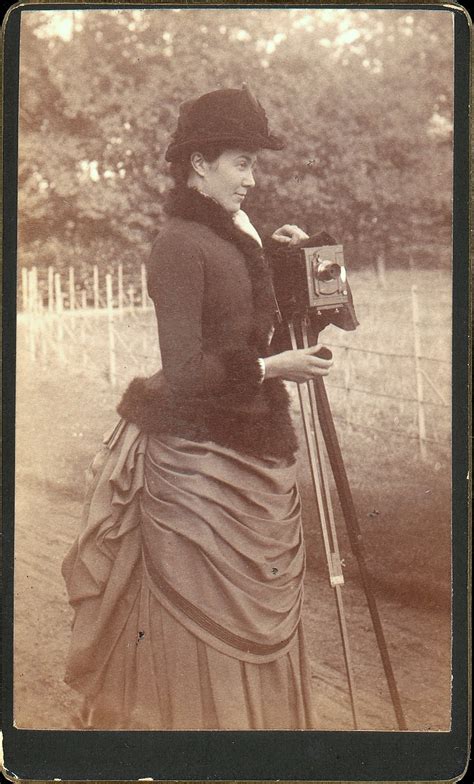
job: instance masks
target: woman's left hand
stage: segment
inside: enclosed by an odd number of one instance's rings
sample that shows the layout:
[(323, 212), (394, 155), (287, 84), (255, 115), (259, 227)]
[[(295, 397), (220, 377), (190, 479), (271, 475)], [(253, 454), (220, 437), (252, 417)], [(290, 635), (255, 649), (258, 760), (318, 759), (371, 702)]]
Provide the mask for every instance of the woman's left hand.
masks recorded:
[(276, 230), (272, 235), (272, 239), (276, 240), (276, 241), (290, 245), (296, 245), (301, 241), (307, 239), (309, 235), (297, 226), (295, 225), (285, 224), (285, 225)]

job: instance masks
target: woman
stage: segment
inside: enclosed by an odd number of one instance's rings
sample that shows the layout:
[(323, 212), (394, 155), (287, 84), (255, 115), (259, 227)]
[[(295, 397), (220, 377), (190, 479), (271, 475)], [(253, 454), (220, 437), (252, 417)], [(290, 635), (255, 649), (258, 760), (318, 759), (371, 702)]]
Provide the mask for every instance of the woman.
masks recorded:
[[(167, 204), (168, 222), (153, 246), (148, 268), (148, 286), (157, 314), (162, 370), (151, 379), (134, 379), (117, 408), (122, 418), (93, 465), (85, 512), (85, 528), (65, 560), (63, 569), (75, 615), (66, 681), (85, 695), (83, 723), (91, 728), (128, 729), (293, 729), (315, 727), (311, 703), (311, 681), (301, 622), (304, 558), (299, 498), (295, 480), (296, 441), (283, 380), (302, 382), (328, 372), (332, 361), (316, 357), (318, 348), (272, 353), (271, 343), (277, 307), (259, 236), (240, 205), (254, 183), (253, 169), (258, 149), (282, 149), (282, 143), (269, 132), (265, 112), (248, 90), (216, 90), (182, 106), (176, 131), (166, 154), (176, 182)], [(298, 228), (286, 225), (275, 231), (274, 240), (293, 243), (308, 236)]]

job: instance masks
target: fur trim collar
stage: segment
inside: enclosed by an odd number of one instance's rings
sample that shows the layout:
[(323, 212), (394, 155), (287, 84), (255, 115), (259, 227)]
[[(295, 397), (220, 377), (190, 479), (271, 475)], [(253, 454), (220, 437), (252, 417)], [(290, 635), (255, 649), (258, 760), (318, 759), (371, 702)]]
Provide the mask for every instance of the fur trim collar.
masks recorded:
[(252, 287), (254, 310), (254, 329), (252, 342), (263, 352), (267, 346), (269, 333), (274, 324), (277, 306), (273, 289), (271, 272), (262, 249), (256, 240), (236, 226), (231, 216), (218, 202), (194, 189), (186, 186), (176, 186), (170, 191), (165, 208), (166, 213), (171, 217), (178, 217), (205, 225), (222, 238), (237, 247), (244, 257)]
[(214, 199), (200, 192), (195, 188), (184, 186), (176, 186), (169, 192), (164, 211), (169, 215), (204, 224), (213, 230), (220, 236), (229, 241), (238, 242), (242, 239), (241, 235), (253, 245), (260, 250), (258, 243), (236, 226), (230, 214)]

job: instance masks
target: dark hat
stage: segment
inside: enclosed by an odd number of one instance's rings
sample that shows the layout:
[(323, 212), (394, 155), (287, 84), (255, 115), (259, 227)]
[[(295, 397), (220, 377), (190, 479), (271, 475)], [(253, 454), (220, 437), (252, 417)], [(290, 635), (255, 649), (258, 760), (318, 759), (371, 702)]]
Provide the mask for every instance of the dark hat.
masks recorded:
[(269, 132), (267, 119), (264, 109), (251, 93), (245, 84), (241, 89), (221, 89), (203, 95), (196, 99), (185, 102), (180, 107), (177, 128), (172, 137), (172, 141), (165, 154), (166, 161), (172, 162), (182, 158), (187, 153), (198, 149), (200, 145), (219, 142), (227, 142), (251, 149), (267, 149), (280, 150), (284, 148), (284, 142)]

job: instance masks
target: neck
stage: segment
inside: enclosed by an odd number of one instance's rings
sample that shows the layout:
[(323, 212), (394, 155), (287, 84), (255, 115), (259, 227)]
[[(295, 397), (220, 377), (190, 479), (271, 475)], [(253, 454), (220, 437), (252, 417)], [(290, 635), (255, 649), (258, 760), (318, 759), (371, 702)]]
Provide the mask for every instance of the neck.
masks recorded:
[(206, 191), (205, 183), (203, 181), (196, 173), (192, 172), (189, 176), (188, 180), (185, 186), (186, 187), (191, 190), (197, 192), (202, 196), (209, 199), (228, 215), (231, 217), (235, 214), (232, 212), (227, 210), (220, 202)]
[(201, 178), (196, 173), (192, 172), (189, 176), (186, 186), (187, 188), (197, 192), (203, 196), (213, 201), (224, 209), (216, 199), (206, 192), (205, 184)]
[(202, 192), (201, 187), (201, 179), (194, 171), (189, 174), (189, 176), (186, 185), (188, 188), (192, 188), (200, 192)]

